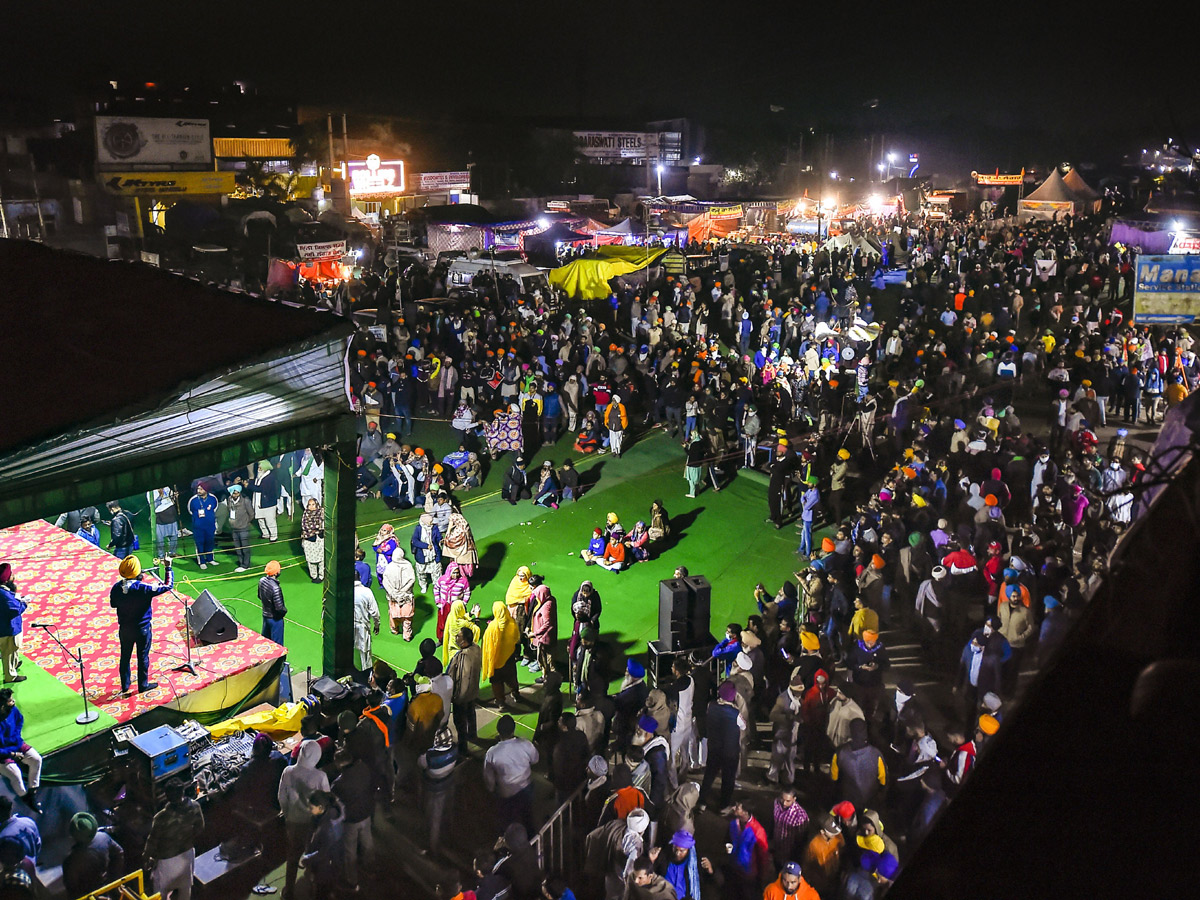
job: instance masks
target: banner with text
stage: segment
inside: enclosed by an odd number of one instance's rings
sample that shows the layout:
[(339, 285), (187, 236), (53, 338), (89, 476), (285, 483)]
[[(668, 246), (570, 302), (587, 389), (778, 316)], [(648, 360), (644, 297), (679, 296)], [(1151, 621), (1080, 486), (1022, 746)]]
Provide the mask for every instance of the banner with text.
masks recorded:
[(198, 195), (202, 194), (227, 195), (236, 190), (235, 173), (231, 171), (191, 171), (172, 172), (145, 172), (105, 173), (100, 176), (101, 184), (112, 193), (125, 196)]
[(98, 169), (114, 169), (153, 165), (165, 168), (212, 166), (213, 158), (209, 119), (96, 116), (95, 123), (97, 152), (96, 163)]
[(993, 174), (983, 174), (973, 171), (972, 176), (980, 186), (1015, 186), (1023, 183), (1025, 173), (1023, 169), (1019, 174), (1001, 174), (997, 172)]
[(346, 254), (347, 245), (345, 240), (319, 242), (297, 243), (297, 252), (300, 259), (306, 261), (329, 259), (339, 259)]
[(1200, 255), (1180, 255), (1138, 256), (1136, 264), (1133, 310), (1133, 322), (1151, 324), (1189, 324), (1196, 320), (1200, 312)]
[(741, 218), (743, 214), (743, 208), (741, 204), (730, 206), (710, 207), (707, 212), (711, 219), (728, 219)]
[(470, 189), (470, 171), (457, 171), (453, 172), (439, 172), (419, 173), (419, 189), (423, 192), (441, 192), (453, 190), (466, 191)]

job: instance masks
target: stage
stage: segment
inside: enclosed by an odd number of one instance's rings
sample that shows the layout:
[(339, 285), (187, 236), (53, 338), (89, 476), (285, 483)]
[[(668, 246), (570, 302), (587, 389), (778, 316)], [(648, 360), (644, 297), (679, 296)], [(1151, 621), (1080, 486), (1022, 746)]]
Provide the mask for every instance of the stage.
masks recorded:
[[(116, 558), (86, 541), (45, 522), (35, 521), (0, 531), (0, 561), (10, 562), (18, 589), (27, 599), (21, 651), (26, 660), (21, 672), (29, 680), (11, 686), (25, 718), (25, 739), (45, 756), (82, 739), (155, 712), (154, 722), (223, 718), (274, 689), (286, 649), (242, 626), (235, 641), (191, 647), (196, 676), (172, 670), (188, 659), (183, 599), (192, 600), (183, 593), (161, 595), (154, 601), (149, 678), (159, 686), (147, 693), (120, 694), (118, 629), (115, 611), (109, 605), (109, 590), (118, 579)], [(74, 721), (83, 708), (78, 664), (67, 656), (43, 628), (33, 628), (34, 623), (54, 626), (52, 633), (70, 650), (83, 652), (88, 700), (101, 713), (98, 721), (82, 727)], [(144, 550), (137, 553), (145, 565), (154, 554)], [(131, 664), (136, 684), (136, 651)]]

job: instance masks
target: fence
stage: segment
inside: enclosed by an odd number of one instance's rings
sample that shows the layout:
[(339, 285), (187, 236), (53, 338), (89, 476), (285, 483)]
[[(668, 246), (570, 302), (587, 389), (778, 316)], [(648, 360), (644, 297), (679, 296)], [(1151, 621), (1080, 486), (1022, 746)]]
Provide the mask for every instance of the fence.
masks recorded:
[(558, 874), (569, 879), (582, 869), (584, 841), (587, 831), (596, 824), (582, 822), (583, 795), (587, 785), (586, 779), (558, 808), (550, 817), (531, 842), (537, 853), (539, 864), (545, 874)]

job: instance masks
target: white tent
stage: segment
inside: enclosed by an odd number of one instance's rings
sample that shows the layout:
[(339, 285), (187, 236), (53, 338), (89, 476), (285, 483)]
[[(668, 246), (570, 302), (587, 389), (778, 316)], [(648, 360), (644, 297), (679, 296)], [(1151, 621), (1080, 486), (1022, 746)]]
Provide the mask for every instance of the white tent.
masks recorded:
[(1056, 167), (1038, 188), (1019, 202), (1019, 216), (1049, 219), (1069, 214), (1076, 215), (1099, 212), (1101, 203), (1100, 196), (1071, 168), (1064, 176)]

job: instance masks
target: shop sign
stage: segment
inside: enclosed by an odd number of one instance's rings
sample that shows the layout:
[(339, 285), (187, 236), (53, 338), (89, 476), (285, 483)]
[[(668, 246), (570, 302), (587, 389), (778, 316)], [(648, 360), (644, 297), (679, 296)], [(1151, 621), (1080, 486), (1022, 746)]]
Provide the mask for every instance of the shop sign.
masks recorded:
[[(578, 153), (590, 159), (643, 159), (650, 155), (657, 155), (657, 134), (650, 136), (643, 132), (574, 131), (573, 135)], [(647, 137), (653, 137), (653, 141), (649, 141)]]
[(212, 165), (213, 159), (209, 119), (97, 116), (95, 122), (97, 153), (96, 162), (99, 169), (118, 169), (149, 165), (181, 168)]
[(176, 172), (140, 172), (106, 173), (101, 176), (101, 181), (105, 188), (112, 193), (124, 196), (147, 196), (211, 194), (228, 195), (236, 189), (235, 173), (231, 171), (215, 171), (195, 172), (180, 171)]
[(404, 175), (404, 162), (399, 160), (381, 160), (377, 154), (370, 154), (365, 161), (347, 163), (347, 173), (350, 181), (349, 192), (350, 196), (363, 195), (396, 194), (403, 193), (405, 188)]
[(334, 241), (297, 243), (297, 252), (300, 259), (306, 261), (329, 259), (339, 259), (346, 254), (347, 246), (345, 239)]

